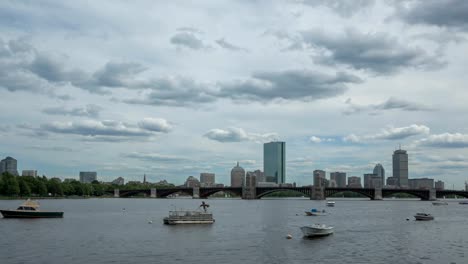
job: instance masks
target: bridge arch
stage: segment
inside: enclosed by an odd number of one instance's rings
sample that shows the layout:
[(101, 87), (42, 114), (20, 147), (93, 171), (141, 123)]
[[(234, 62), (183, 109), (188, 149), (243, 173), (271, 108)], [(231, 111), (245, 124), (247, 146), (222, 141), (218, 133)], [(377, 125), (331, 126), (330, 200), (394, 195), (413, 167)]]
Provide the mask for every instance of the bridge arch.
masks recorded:
[(421, 199), (422, 200), (429, 200), (430, 196), (429, 190), (422, 190), (400, 189), (382, 189), (382, 197), (387, 197), (391, 195), (400, 193), (409, 194), (417, 197)]
[(325, 197), (330, 197), (335, 194), (347, 192), (351, 192), (360, 194), (372, 200), (374, 199), (374, 192), (364, 189), (345, 189), (347, 190), (326, 189), (325, 192)]
[(186, 194), (190, 196), (193, 196), (193, 188), (170, 188), (166, 189), (157, 189), (157, 197), (162, 198), (164, 198), (172, 194), (178, 193), (182, 193)]
[(453, 195), (461, 196), (465, 198), (468, 198), (468, 192), (464, 191), (460, 191), (446, 190), (442, 190), (440, 191), (436, 191), (436, 197), (439, 198), (443, 198), (444, 196)]
[(121, 190), (120, 193), (120, 197), (130, 197), (137, 194), (143, 194), (150, 195), (150, 190)]
[(200, 198), (206, 198), (216, 193), (221, 192), (231, 193), (231, 194), (242, 197), (242, 188), (227, 188), (222, 187), (218, 188), (211, 188), (207, 190), (201, 188), (199, 194)]
[(292, 191), (298, 193), (300, 193), (308, 197), (310, 196), (310, 190), (308, 189), (290, 188), (269, 188), (265, 190), (263, 189), (265, 188), (257, 188), (257, 193), (256, 198), (259, 199), (260, 199), (265, 196), (272, 193), (286, 191)]

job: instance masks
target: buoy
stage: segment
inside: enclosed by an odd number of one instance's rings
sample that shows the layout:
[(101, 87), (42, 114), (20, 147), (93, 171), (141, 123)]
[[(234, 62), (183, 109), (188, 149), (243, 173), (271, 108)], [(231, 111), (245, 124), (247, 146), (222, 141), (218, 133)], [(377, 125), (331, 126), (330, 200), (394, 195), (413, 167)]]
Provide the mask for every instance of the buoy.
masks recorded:
[(149, 220), (148, 223), (151, 224), (153, 223), (152, 220)]
[(406, 221), (409, 221), (408, 217), (407, 219), (406, 217)]
[(288, 234), (286, 238), (288, 239), (292, 239), (292, 235), (290, 234)]

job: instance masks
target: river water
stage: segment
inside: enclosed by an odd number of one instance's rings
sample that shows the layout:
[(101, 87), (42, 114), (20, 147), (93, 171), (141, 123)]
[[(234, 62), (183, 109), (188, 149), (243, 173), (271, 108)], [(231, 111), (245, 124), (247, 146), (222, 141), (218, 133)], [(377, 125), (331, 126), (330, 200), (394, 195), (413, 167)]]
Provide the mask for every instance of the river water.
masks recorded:
[[(215, 263), (406, 263), (468, 263), (468, 205), (459, 205), (457, 201), (449, 202), (449, 206), (433, 206), (429, 201), (395, 200), (375, 201), (346, 199), (337, 200), (334, 208), (325, 207), (325, 202), (302, 199), (268, 199), (256, 200), (212, 199), (204, 200), (210, 204), (216, 222), (212, 225), (163, 226), (162, 219), (173, 209), (195, 209), (202, 200), (190, 199), (111, 199), (44, 200), (40, 201), (43, 210), (61, 210), (65, 212), (63, 219), (0, 219), (0, 263)], [(303, 239), (299, 226), (322, 223), (335, 227), (335, 234), (318, 239)], [(412, 216), (417, 212), (427, 212), (436, 216), (434, 221), (416, 222)], [(330, 214), (326, 216), (305, 216), (304, 211), (312, 208), (326, 209)], [(21, 201), (0, 201), (0, 208), (15, 208)], [(293, 235), (291, 240), (286, 239), (287, 234)]]

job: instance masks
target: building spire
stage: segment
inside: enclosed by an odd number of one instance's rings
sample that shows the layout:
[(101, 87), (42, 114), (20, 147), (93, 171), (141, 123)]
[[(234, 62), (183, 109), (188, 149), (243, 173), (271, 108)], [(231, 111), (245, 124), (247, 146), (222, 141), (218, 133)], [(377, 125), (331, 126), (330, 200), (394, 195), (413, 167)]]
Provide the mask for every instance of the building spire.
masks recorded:
[(146, 174), (144, 174), (144, 176), (143, 183), (146, 184)]
[(237, 160), (237, 167), (239, 167), (239, 162)]

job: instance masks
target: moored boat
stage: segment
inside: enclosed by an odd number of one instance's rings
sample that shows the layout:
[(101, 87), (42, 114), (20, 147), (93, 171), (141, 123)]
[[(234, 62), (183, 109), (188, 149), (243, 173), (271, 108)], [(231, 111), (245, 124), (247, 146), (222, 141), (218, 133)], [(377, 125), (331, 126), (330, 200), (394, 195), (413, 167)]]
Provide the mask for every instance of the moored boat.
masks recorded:
[(459, 204), (467, 205), (468, 203), (468, 201), (463, 201), (459, 202)]
[(316, 209), (312, 209), (309, 211), (305, 211), (306, 215), (309, 216), (322, 216), (327, 215), (327, 212), (325, 210), (319, 211)]
[(185, 224), (213, 224), (215, 221), (213, 217), (212, 213), (208, 212), (206, 208), (210, 205), (203, 203), (199, 206), (203, 208), (203, 211), (194, 211), (180, 210), (170, 211), (168, 216), (163, 219), (164, 224), (170, 225)]
[(311, 226), (304, 226), (300, 228), (303, 233), (305, 237), (328, 236), (327, 235), (333, 234), (334, 230), (334, 228), (323, 224), (315, 224)]
[(444, 205), (448, 205), (448, 203), (443, 201), (435, 201), (431, 203), (436, 206)]
[(38, 202), (28, 199), (15, 210), (0, 210), (0, 212), (3, 216), (5, 218), (62, 218), (64, 213), (63, 212), (51, 211), (42, 211), (38, 208), (40, 207)]
[(333, 201), (327, 201), (326, 204), (326, 206), (330, 207), (334, 207), (335, 206), (335, 202)]
[(414, 216), (415, 218), (415, 220), (422, 221), (434, 220), (434, 218), (431, 214), (423, 213), (418, 213)]

